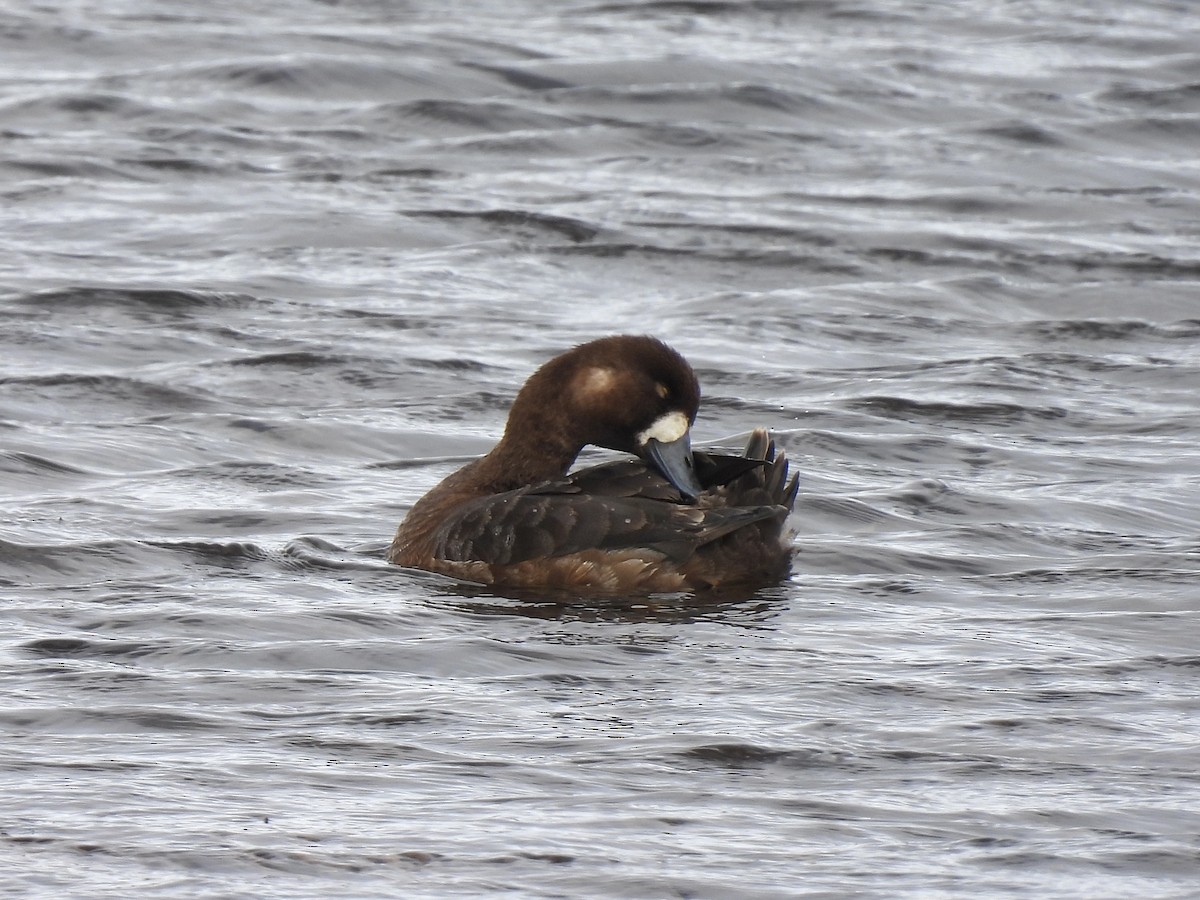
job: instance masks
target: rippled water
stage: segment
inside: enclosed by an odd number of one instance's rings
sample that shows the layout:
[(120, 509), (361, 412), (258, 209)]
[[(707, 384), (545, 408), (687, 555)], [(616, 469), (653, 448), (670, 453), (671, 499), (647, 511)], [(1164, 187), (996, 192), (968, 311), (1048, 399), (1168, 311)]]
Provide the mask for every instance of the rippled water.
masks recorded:
[[(1195, 897), (1200, 878), (1200, 19), (1191, 3), (680, 2), (472, 4), (313, 3), (168, 5), (132, 1), (36, 5), (0, 16), (0, 578), (6, 629), (0, 652), (0, 867), (13, 896), (700, 897)], [(385, 565), (382, 553), (407, 506), (448, 471), (491, 445), (515, 388), (542, 361), (580, 340), (615, 331), (656, 333), (693, 360), (705, 390), (696, 443), (733, 444), (752, 426), (771, 426), (801, 472), (795, 573), (786, 584), (736, 602), (531, 603)]]

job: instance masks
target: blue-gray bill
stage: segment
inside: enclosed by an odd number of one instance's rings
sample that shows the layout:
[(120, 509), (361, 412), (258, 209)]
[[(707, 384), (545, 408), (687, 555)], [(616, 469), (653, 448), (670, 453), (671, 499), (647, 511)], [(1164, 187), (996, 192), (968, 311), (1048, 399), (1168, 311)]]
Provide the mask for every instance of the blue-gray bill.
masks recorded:
[(682, 436), (672, 442), (662, 442), (653, 438), (648, 439), (643, 451), (648, 462), (689, 501), (695, 501), (703, 489), (697, 478), (690, 443), (690, 433), (685, 432)]

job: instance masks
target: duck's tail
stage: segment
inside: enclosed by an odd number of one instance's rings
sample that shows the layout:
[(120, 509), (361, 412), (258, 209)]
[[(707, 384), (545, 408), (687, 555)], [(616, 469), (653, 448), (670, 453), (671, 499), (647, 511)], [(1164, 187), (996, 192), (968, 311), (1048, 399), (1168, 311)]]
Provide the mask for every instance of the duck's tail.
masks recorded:
[(738, 478), (738, 488), (742, 491), (740, 502), (751, 502), (757, 505), (768, 505), (784, 507), (788, 513), (792, 511), (798, 491), (798, 476), (793, 474), (789, 480), (789, 465), (785, 451), (777, 451), (774, 441), (766, 429), (758, 428), (752, 431), (746, 445), (745, 457), (765, 463)]

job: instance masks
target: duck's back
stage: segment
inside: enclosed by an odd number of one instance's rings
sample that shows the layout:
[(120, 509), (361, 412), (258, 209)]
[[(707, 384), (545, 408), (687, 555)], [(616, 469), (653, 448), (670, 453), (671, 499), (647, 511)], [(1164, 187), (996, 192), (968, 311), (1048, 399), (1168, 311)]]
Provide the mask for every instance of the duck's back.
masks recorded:
[(695, 453), (696, 473), (705, 490), (694, 505), (682, 503), (678, 490), (638, 460), (616, 462), (585, 469), (564, 478), (459, 502), (446, 510), (438, 526), (429, 533), (428, 560), (397, 560), (470, 580), (502, 587), (614, 593), (701, 590), (733, 583), (765, 582), (779, 578), (790, 565), (791, 550), (782, 531), (796, 495), (796, 480), (788, 480), (788, 463), (763, 430), (753, 432), (743, 457)]

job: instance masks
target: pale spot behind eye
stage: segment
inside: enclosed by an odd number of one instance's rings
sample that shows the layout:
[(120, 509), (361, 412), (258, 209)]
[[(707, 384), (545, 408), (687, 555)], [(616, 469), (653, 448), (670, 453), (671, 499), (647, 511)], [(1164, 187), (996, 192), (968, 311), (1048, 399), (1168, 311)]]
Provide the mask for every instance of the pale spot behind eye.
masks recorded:
[(636, 436), (637, 445), (643, 445), (651, 439), (657, 440), (661, 443), (671, 443), (681, 438), (688, 431), (689, 423), (687, 416), (679, 411), (672, 411), (661, 416), (657, 419), (646, 429)]
[(592, 367), (580, 374), (576, 383), (576, 389), (580, 395), (603, 395), (612, 389), (616, 381), (616, 375), (612, 369), (603, 367)]

